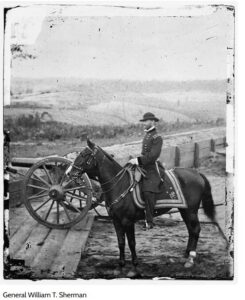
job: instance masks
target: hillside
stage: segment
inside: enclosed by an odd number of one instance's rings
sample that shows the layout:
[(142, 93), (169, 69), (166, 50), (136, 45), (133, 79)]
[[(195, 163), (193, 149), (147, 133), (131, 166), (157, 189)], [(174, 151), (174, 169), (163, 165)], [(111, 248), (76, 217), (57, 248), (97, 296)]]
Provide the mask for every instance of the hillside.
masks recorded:
[(121, 81), (83, 80), (75, 78), (68, 79), (62, 78), (30, 79), (17, 78), (13, 78), (11, 86), (11, 106), (4, 109), (4, 117), (16, 117), (22, 114), (31, 114), (48, 112), (54, 121), (69, 123), (75, 125), (86, 125), (95, 123), (99, 125), (111, 124), (120, 125), (137, 122), (144, 112), (151, 111), (155, 113), (158, 117), (166, 122), (177, 122), (181, 121), (193, 123), (198, 121), (205, 122), (210, 120), (225, 119), (226, 81), (204, 81), (170, 82), (147, 81), (143, 82), (137, 81)]

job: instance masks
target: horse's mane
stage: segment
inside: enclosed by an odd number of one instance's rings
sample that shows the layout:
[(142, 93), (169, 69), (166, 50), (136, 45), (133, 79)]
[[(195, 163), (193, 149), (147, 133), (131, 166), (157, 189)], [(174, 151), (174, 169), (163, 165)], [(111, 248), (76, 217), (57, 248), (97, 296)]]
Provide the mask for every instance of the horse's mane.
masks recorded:
[(109, 160), (117, 165), (117, 166), (122, 168), (122, 167), (113, 157), (100, 147), (98, 146), (97, 146), (100, 151), (103, 152), (103, 153)]

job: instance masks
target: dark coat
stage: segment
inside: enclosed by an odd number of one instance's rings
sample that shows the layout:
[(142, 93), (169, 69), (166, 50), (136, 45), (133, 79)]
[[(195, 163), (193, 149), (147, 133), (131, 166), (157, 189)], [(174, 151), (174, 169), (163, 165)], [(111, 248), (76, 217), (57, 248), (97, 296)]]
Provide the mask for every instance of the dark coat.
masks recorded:
[(142, 152), (140, 157), (138, 157), (138, 161), (140, 166), (146, 170), (146, 178), (143, 178), (143, 182), (142, 191), (145, 192), (145, 191), (157, 193), (161, 192), (161, 180), (157, 169), (156, 162), (159, 157), (160, 156), (163, 142), (162, 137), (157, 133), (156, 129), (154, 129), (149, 132), (147, 132), (143, 140), (142, 148)]

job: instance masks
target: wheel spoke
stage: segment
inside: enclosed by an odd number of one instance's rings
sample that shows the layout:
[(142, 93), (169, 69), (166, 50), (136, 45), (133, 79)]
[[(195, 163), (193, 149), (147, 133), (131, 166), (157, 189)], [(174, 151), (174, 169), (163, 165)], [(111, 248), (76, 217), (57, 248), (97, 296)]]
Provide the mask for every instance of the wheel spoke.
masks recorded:
[(69, 166), (67, 167), (66, 168), (63, 175), (59, 184), (62, 185), (62, 184), (64, 180), (67, 175), (66, 176), (66, 172)]
[(50, 198), (47, 199), (49, 200), (47, 200), (39, 206), (39, 207), (34, 210), (36, 212), (48, 202), (50, 201)]
[(54, 204), (54, 200), (53, 200), (51, 205), (48, 211), (44, 220), (46, 221), (47, 220), (50, 213)]
[[(82, 208), (82, 200), (80, 199), (79, 198), (80, 208)], [(79, 191), (79, 195), (81, 198), (81, 191)]]
[(44, 170), (50, 181), (53, 186), (54, 183), (44, 163), (43, 165), (42, 165)]
[(73, 196), (75, 193), (75, 191), (71, 192), (73, 193), (69, 193), (72, 194), (72, 198), (69, 194), (68, 196), (70, 197), (70, 202), (72, 202), (74, 198)]
[(43, 190), (48, 191), (49, 191), (49, 189), (44, 187), (34, 185), (30, 184), (29, 184), (26, 186), (31, 187)]
[(50, 184), (45, 180), (36, 174), (34, 172), (33, 174), (36, 178), (37, 179), (33, 178), (32, 179), (41, 181), (43, 183), (49, 187), (50, 187)]
[(59, 224), (59, 202), (57, 200), (56, 204), (57, 202), (57, 224)]
[(53, 167), (54, 177), (54, 183), (57, 184), (58, 182), (58, 177), (57, 166), (57, 162), (55, 162)]
[(43, 197), (44, 196), (48, 196), (48, 193), (46, 191), (42, 191), (34, 195), (27, 198), (29, 200), (37, 199)]
[(66, 207), (62, 201), (60, 203), (61, 205), (64, 209), (65, 213), (67, 217), (70, 222), (72, 221), (69, 215)]
[(37, 196), (43, 194), (41, 193), (45, 193), (47, 192), (42, 190), (40, 191), (39, 192), (34, 194), (33, 196)]
[(73, 205), (69, 200), (65, 199), (66, 202), (72, 207), (80, 214), (81, 212), (78, 208)]
[(73, 197), (74, 198), (78, 199), (79, 200), (88, 200), (86, 198), (79, 196), (75, 194), (73, 194), (69, 192), (67, 192), (68, 195)]
[(69, 192), (81, 189), (83, 188), (88, 189), (87, 187), (83, 185), (84, 186), (79, 186), (70, 188), (64, 189), (64, 192)]
[(72, 184), (74, 188), (74, 182), (75, 181), (71, 180), (67, 182), (63, 188), (63, 190), (69, 189), (69, 186)]

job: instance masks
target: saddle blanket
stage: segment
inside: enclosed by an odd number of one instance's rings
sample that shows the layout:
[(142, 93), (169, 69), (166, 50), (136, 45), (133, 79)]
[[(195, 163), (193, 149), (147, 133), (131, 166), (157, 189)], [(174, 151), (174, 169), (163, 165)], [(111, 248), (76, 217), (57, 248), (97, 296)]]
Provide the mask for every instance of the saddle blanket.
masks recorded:
[[(164, 208), (187, 208), (187, 205), (186, 200), (182, 192), (179, 182), (174, 173), (173, 170), (166, 170), (165, 173), (164, 184), (163, 182), (164, 186), (163, 192), (156, 194), (156, 198), (157, 198), (156, 202), (155, 209)], [(136, 205), (140, 208), (144, 209), (145, 207), (145, 203), (142, 198), (140, 188), (140, 184), (137, 184), (133, 190), (132, 192), (133, 194), (133, 198)]]

